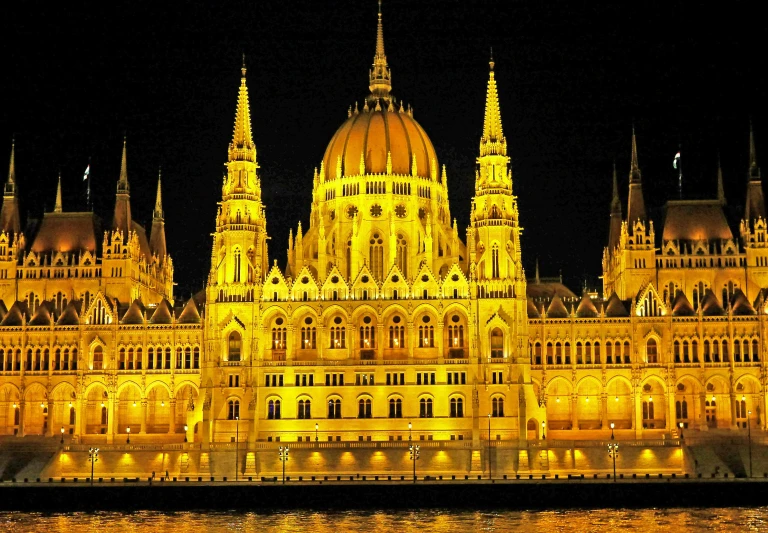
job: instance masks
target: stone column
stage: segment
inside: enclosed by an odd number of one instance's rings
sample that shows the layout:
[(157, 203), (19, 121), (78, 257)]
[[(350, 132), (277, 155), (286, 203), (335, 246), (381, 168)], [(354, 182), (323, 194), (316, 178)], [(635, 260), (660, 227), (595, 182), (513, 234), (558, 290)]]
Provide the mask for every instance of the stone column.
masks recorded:
[[(436, 344), (438, 351), (438, 355), (439, 363), (443, 361), (445, 357), (445, 352), (444, 323), (442, 317), (440, 317), (437, 324), (437, 331), (435, 332), (436, 338)], [(450, 342), (447, 344), (450, 346)]]
[(732, 391), (729, 395), (730, 406), (731, 422), (731, 429), (738, 429), (736, 415), (736, 396)]
[[(577, 430), (579, 429), (578, 414), (578, 394), (573, 394), (571, 398), (571, 407), (572, 429)], [(527, 427), (526, 430), (527, 432)]]
[(169, 423), (168, 434), (175, 434), (176, 428), (175, 413), (176, 415), (176, 401), (175, 397), (169, 400)]
[(669, 385), (668, 388), (668, 392), (666, 396), (668, 404), (668, 422), (667, 426), (670, 431), (677, 429), (679, 433), (678, 421), (676, 415), (676, 404), (675, 389), (673, 385)]
[(610, 428), (608, 417), (608, 400), (607, 393), (603, 393), (601, 396), (601, 402), (600, 406), (601, 410), (601, 428), (605, 430)]
[(45, 429), (44, 433), (46, 437), (52, 437), (53, 435), (54, 415), (54, 411), (55, 407), (53, 399), (49, 398), (47, 405), (47, 426)]
[(25, 417), (26, 403), (24, 400), (20, 400), (18, 405), (19, 407), (19, 425), (18, 436), (22, 438), (25, 434)]
[(385, 338), (384, 323), (378, 323), (376, 327), (377, 336), (376, 341), (376, 360), (383, 360), (386, 339)]
[(116, 406), (117, 402), (114, 398), (112, 393), (108, 398), (106, 403), (107, 411), (107, 443), (111, 444), (114, 442), (114, 438), (117, 431), (117, 419), (116, 421), (117, 410)]
[(699, 429), (703, 431), (708, 430), (708, 426), (706, 420), (706, 395), (703, 391), (699, 396), (700, 405), (699, 422)]
[(413, 359), (414, 353), (414, 348), (416, 340), (415, 333), (415, 329), (413, 321), (409, 318), (407, 322), (408, 354), (408, 359)]
[(141, 400), (141, 404), (140, 408), (141, 410), (140, 417), (141, 415), (140, 424), (140, 429), (139, 434), (147, 434), (147, 398), (142, 398)]
[(636, 434), (637, 438), (642, 437), (643, 433), (643, 416), (642, 403), (643, 399), (642, 392), (638, 387), (634, 395), (634, 401), (635, 423)]

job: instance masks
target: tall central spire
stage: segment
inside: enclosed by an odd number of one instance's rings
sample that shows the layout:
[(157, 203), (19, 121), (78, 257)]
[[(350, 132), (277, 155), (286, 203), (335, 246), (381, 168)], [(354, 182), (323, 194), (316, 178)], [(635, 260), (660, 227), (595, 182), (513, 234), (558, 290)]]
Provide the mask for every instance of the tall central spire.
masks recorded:
[(629, 183), (628, 214), (627, 219), (631, 226), (638, 220), (646, 221), (646, 213), (642, 189), (641, 173), (638, 162), (637, 147), (635, 131), (633, 125), (632, 132), (632, 148), (631, 163), (629, 177)]
[(488, 81), (483, 133), (480, 144), (480, 155), (506, 155), (507, 151), (506, 140), (503, 134), (498, 95), (494, 72), (495, 63), (492, 56), (489, 62), (490, 68), (489, 81)]
[(20, 221), (18, 205), (18, 199), (16, 194), (15, 157), (15, 138), (12, 142), (12, 147), (9, 166), (8, 179), (5, 185), (2, 203), (2, 208), (0, 211), (0, 231), (8, 233), (12, 235), (20, 232)]
[(129, 187), (127, 171), (127, 156), (126, 139), (124, 140), (122, 155), (120, 176), (117, 185), (117, 189), (116, 200), (113, 219), (113, 229), (122, 231), (124, 239), (128, 239), (129, 232), (132, 230), (132, 219), (130, 201)]
[(235, 121), (233, 139), (229, 146), (229, 161), (245, 161), (256, 162), (256, 150), (252, 137), (251, 122), (247, 88), (246, 83), (246, 74), (245, 57), (243, 54), (243, 62), (241, 70), (241, 84), (239, 90)]
[(379, 0), (378, 21), (377, 29), (376, 48), (372, 68), (369, 74), (369, 88), (373, 97), (380, 98), (389, 99), (391, 90), (391, 72), (388, 66), (384, 48), (383, 27), (382, 21), (381, 0)]

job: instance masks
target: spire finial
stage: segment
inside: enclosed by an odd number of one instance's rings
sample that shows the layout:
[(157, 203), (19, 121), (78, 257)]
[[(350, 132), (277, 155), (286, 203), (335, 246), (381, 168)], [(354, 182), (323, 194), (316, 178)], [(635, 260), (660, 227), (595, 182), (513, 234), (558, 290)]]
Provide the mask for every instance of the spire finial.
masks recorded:
[(490, 71), (493, 71), (494, 69), (495, 63), (493, 57), (493, 50), (491, 46), (490, 49), (490, 58), (489, 63), (490, 67)]
[(717, 173), (717, 199), (722, 205), (726, 205), (726, 201), (724, 189), (723, 174), (722, 175), (721, 160), (719, 150), (718, 150)]
[(12, 138), (12, 148), (10, 158), (8, 178), (8, 184), (15, 184), (15, 134)]
[(245, 57), (243, 53), (243, 65), (241, 69), (242, 74), (238, 97), (234, 127), (233, 138), (229, 148), (229, 161), (245, 161), (256, 162), (256, 149), (252, 137), (250, 113), (248, 98), (248, 92), (246, 84), (246, 76)]
[(635, 182), (639, 182), (641, 179), (641, 173), (639, 168), (637, 151), (637, 147), (635, 130), (634, 123), (632, 129), (632, 149), (631, 162), (630, 177), (630, 181)]
[(127, 136), (128, 135), (124, 134), (124, 138), (122, 154), (120, 175), (118, 185), (118, 189), (124, 192), (128, 191), (127, 159)]
[(376, 45), (375, 53), (372, 68), (369, 74), (369, 88), (373, 97), (388, 100), (391, 89), (391, 72), (388, 66), (384, 46), (381, 0), (378, 1), (378, 15)]
[(757, 164), (756, 153), (754, 138), (753, 127), (751, 119), (750, 120), (749, 143), (749, 176), (750, 180), (760, 180), (760, 170)]
[(484, 119), (483, 133), (480, 144), (480, 155), (506, 155), (506, 140), (503, 133), (497, 87), (496, 85), (493, 60), (491, 58)]
[(61, 172), (59, 172), (57, 190), (54, 211), (54, 213), (60, 213), (63, 211), (62, 206), (62, 200), (61, 177)]
[(618, 181), (617, 177), (616, 164), (614, 160), (613, 164), (612, 187), (612, 192), (611, 213), (621, 213), (621, 206), (618, 189)]
[(153, 218), (163, 219), (162, 199), (161, 192), (161, 174), (163, 168), (159, 167), (158, 172), (158, 180), (157, 185), (156, 200), (153, 214)]

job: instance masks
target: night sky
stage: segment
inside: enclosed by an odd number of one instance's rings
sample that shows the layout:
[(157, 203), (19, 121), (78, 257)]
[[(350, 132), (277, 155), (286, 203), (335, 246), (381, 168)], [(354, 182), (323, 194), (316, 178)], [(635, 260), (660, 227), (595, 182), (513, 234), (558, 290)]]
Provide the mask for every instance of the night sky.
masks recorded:
[[(663, 203), (677, 197), (677, 175), (671, 160), (682, 144), (685, 197), (715, 197), (718, 151), (721, 155), (729, 213), (736, 222), (742, 209), (747, 171), (749, 120), (753, 121), (759, 161), (765, 160), (766, 90), (763, 50), (765, 29), (750, 2), (705, 3), (695, 2), (565, 2), (384, 0), (384, 40), (396, 97), (414, 106), (414, 116), (426, 130), (447, 170), (452, 214), (466, 228), (483, 117), (490, 46), (494, 54), (504, 130), (508, 142), (523, 228), (523, 261), (530, 278), (538, 257), (542, 276), (562, 275), (574, 289), (586, 280), (598, 287), (602, 250), (607, 238), (612, 165), (616, 161), (622, 200), (626, 199), (632, 123), (636, 129), (646, 202), (660, 232)], [(107, 222), (111, 221), (123, 134), (128, 137), (128, 168), (134, 219), (150, 225), (158, 167), (162, 165), (168, 246), (176, 265), (177, 298), (201, 288), (208, 271), (214, 219), (234, 118), (242, 52), (246, 54), (253, 127), (267, 212), (271, 258), (285, 264), (288, 228), (308, 224), (313, 168), (319, 164), (328, 142), (346, 117), (348, 107), (365, 96), (375, 43), (376, 2), (372, 0), (260, 2), (101, 3), (101, 11), (69, 5), (19, 2), (4, 7), (0, 33), (0, 61), (4, 97), (0, 112), (0, 166), (7, 165), (12, 135), (16, 135), (16, 164), (23, 219), (36, 218), (53, 207), (58, 171), (62, 173), (65, 210), (82, 210), (86, 201), (82, 176), (90, 156), (95, 210)]]

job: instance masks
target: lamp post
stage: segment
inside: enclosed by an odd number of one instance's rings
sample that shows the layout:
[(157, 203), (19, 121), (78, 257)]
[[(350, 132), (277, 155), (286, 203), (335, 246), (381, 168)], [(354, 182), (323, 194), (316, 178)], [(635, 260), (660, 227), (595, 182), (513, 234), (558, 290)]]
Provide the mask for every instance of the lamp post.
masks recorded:
[(236, 442), (235, 471), (235, 480), (238, 481), (238, 473), (239, 467), (238, 469), (239, 453), (239, 416), (235, 416), (236, 424)]
[(319, 425), (317, 422), (315, 425), (315, 431), (316, 435), (315, 438), (315, 442), (317, 443), (319, 442), (318, 433)]
[(608, 445), (609, 456), (612, 457), (613, 463), (613, 481), (616, 482), (616, 456), (618, 455), (618, 451), (619, 443), (615, 442), (614, 429), (614, 423), (611, 423), (611, 441)]
[(541, 422), (542, 430), (542, 440), (545, 440), (546, 438), (545, 430), (546, 422), (544, 421)]
[(279, 446), (279, 459), (282, 463), (282, 484), (285, 484), (285, 473), (286, 463), (288, 459), (289, 455), (289, 446)]
[(684, 426), (684, 423), (680, 421), (678, 425), (680, 429), (680, 433), (681, 447), (682, 445), (682, 441), (684, 438), (683, 430)]
[(747, 421), (748, 425), (748, 441), (749, 457), (749, 461), (750, 479), (753, 475), (752, 468), (752, 458), (751, 435), (751, 419), (750, 421), (751, 413), (751, 409), (748, 413), (748, 417)]
[(99, 450), (100, 449), (91, 447), (89, 450), (89, 460), (91, 463), (91, 485), (93, 485), (94, 469), (95, 464), (98, 460), (98, 454)]
[(412, 462), (413, 466), (413, 483), (416, 484), (416, 462), (419, 458), (420, 452), (420, 446), (416, 445), (410, 444), (409, 449), (410, 458)]
[(126, 429), (127, 433), (126, 444), (130, 444), (130, 431), (131, 429), (129, 425)]
[(188, 441), (187, 433), (188, 431), (188, 425), (185, 425), (184, 428), (184, 442), (187, 443)]
[(62, 426), (60, 431), (61, 435), (60, 443), (63, 445), (64, 443), (64, 434), (65, 430), (63, 426)]

